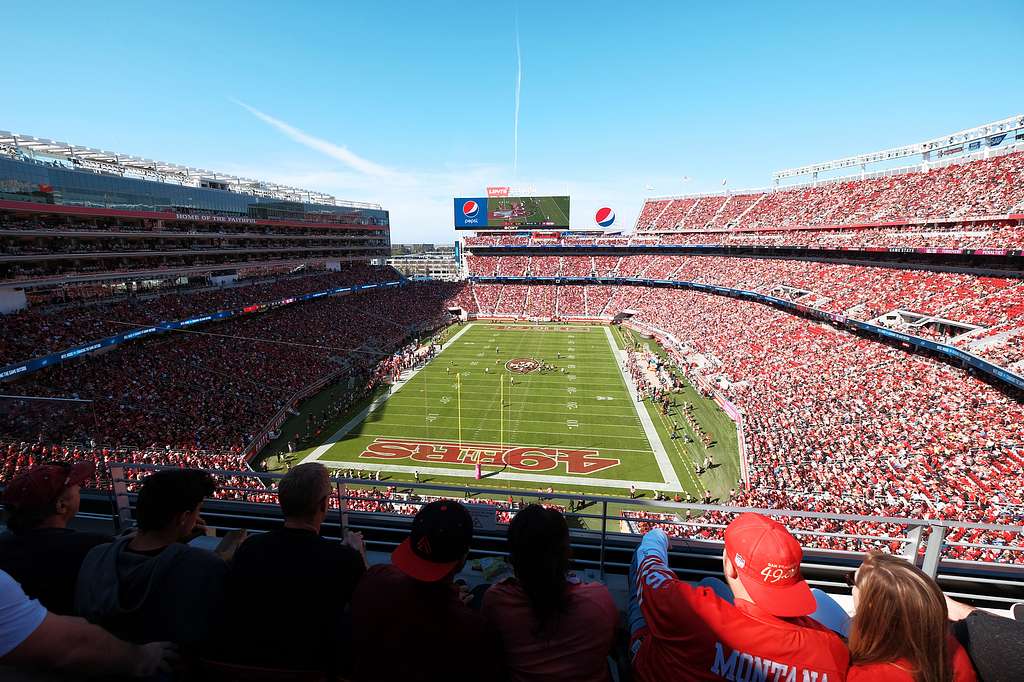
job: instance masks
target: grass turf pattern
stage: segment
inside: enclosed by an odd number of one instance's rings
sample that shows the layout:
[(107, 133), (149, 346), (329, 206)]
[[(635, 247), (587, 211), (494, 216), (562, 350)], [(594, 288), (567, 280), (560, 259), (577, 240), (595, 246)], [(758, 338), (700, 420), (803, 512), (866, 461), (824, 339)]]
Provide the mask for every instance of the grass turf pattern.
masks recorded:
[[(657, 487), (670, 496), (677, 487), (667, 485), (636, 409), (646, 410), (653, 423), (652, 435), (666, 453), (684, 492), (699, 498), (710, 487), (714, 498), (723, 499), (736, 484), (738, 465), (734, 425), (718, 407), (688, 387), (676, 399), (680, 407), (684, 399), (694, 403), (698, 420), (717, 440), (711, 451), (717, 466), (698, 477), (693, 466), (708, 454), (700, 443), (669, 438), (669, 421), (648, 402), (634, 402), (617, 364), (610, 337), (618, 348), (644, 340), (626, 336), (616, 328), (611, 337), (602, 326), (475, 322), (467, 327), (435, 358), (367, 414), (348, 415), (333, 426), (323, 445), (296, 453), (298, 460), (318, 459), (332, 468), (377, 470), (388, 483), (410, 481), (457, 482), (496, 487), (621, 494), (633, 484), (643, 493)], [(478, 461), (483, 478), (474, 481)]]

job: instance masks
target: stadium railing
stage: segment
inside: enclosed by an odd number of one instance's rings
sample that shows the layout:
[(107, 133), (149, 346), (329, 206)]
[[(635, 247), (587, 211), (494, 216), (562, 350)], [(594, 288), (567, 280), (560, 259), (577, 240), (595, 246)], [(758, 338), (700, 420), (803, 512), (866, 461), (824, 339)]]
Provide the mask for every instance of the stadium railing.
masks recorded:
[[(672, 538), (670, 556), (675, 570), (693, 579), (720, 574), (723, 543), (718, 537), (732, 515), (752, 511), (774, 517), (787, 525), (804, 546), (803, 572), (811, 584), (831, 592), (847, 593), (843, 575), (859, 565), (867, 548), (884, 546), (913, 562), (937, 579), (949, 596), (1001, 609), (1024, 598), (1024, 546), (949, 541), (948, 536), (958, 529), (1021, 534), (1024, 530), (1019, 526), (960, 522), (950, 520), (852, 515), (615, 497), (560, 491), (548, 491), (333, 477), (334, 501), (323, 531), (325, 536), (340, 538), (347, 529), (362, 531), (370, 549), (389, 553), (407, 536), (415, 510), (435, 498), (457, 499), (468, 505), (476, 524), (472, 557), (505, 556), (505, 524), (500, 517), (503, 511), (508, 518), (519, 504), (539, 503), (560, 507), (570, 524), (574, 567), (596, 570), (601, 576), (625, 573), (640, 537), (639, 528), (644, 524), (656, 524), (680, 535)], [(221, 480), (258, 478), (266, 488), (242, 487), (228, 483), (220, 486), (218, 492), (243, 495), (252, 501), (208, 499), (202, 513), (208, 527), (220, 531), (243, 527), (258, 533), (273, 527), (282, 518), (275, 497), (276, 483), (284, 474), (225, 470), (208, 470)], [(147, 473), (169, 467), (132, 463), (110, 463), (112, 487), (109, 499), (115, 508), (111, 519), (117, 529), (133, 525), (136, 485)], [(943, 554), (954, 546), (1015, 553), (1022, 557), (1021, 563), (999, 563), (950, 559)], [(359, 502), (383, 503), (404, 507), (404, 513), (358, 510)], [(832, 541), (862, 544), (859, 550), (825, 548)], [(392, 487), (401, 491), (398, 497), (383, 499), (377, 491)], [(632, 513), (628, 519), (621, 514), (625, 505)], [(829, 528), (801, 527), (804, 522)], [(857, 529), (869, 525), (875, 533)]]

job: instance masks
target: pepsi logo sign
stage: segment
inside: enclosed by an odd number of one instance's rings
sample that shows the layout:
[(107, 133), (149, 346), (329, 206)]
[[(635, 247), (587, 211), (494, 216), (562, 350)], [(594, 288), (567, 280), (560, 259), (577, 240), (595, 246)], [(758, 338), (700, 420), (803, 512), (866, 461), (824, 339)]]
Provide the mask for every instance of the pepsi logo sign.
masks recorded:
[(615, 217), (614, 211), (608, 207), (603, 207), (598, 209), (595, 215), (595, 222), (602, 227), (609, 227), (614, 223)]
[(463, 214), (466, 218), (475, 218), (479, 213), (480, 208), (478, 202), (471, 200), (465, 201), (462, 208)]

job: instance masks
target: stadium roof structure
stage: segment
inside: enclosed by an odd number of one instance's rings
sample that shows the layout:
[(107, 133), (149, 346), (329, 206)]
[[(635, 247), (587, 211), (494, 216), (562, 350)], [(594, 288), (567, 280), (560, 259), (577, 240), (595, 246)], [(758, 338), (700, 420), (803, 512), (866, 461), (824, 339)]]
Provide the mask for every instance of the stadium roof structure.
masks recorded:
[(777, 182), (783, 179), (854, 167), (860, 167), (890, 160), (928, 154), (962, 146), (994, 136), (1024, 130), (1024, 115), (1020, 114), (1001, 120), (916, 143), (881, 151), (864, 154), (773, 172), (773, 179)]
[[(815, 186), (824, 183), (898, 175), (909, 172), (921, 172), (947, 165), (963, 163), (996, 155), (1024, 151), (1024, 114), (1019, 114), (1002, 120), (953, 133), (929, 140), (900, 147), (774, 172), (772, 185), (752, 188), (729, 188), (684, 194), (648, 196), (644, 201), (660, 201), (682, 199), (695, 199), (728, 195), (759, 194)], [(905, 166), (884, 168), (868, 171), (866, 167), (872, 164), (917, 156), (923, 158)], [(857, 167), (856, 172), (846, 175), (818, 177), (818, 173)], [(780, 184), (780, 180), (811, 175), (789, 184)]]
[(195, 187), (213, 187), (244, 194), (281, 200), (360, 208), (381, 209), (379, 204), (338, 200), (329, 194), (197, 168), (63, 142), (0, 130), (0, 149), (5, 148), (37, 160), (39, 156), (67, 161), (77, 168), (106, 174)]

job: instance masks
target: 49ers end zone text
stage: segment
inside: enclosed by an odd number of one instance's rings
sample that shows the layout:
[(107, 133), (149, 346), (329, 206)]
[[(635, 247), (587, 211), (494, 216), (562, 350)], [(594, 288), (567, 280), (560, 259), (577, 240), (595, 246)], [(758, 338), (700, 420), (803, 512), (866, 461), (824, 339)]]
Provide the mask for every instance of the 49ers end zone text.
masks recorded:
[(458, 464), (472, 466), (478, 463), (484, 466), (506, 466), (510, 469), (529, 472), (548, 471), (564, 466), (566, 473), (588, 475), (619, 465), (620, 459), (600, 457), (598, 450), (535, 447), (529, 446), (499, 446), (494, 444), (464, 443), (460, 446), (458, 442), (413, 440), (380, 437), (368, 444), (359, 458), (390, 460), (410, 459), (414, 461), (426, 463)]

